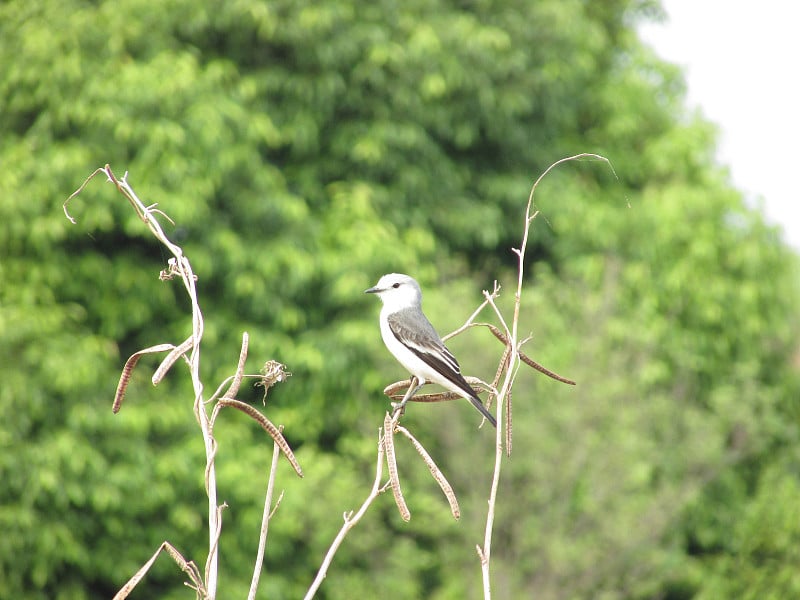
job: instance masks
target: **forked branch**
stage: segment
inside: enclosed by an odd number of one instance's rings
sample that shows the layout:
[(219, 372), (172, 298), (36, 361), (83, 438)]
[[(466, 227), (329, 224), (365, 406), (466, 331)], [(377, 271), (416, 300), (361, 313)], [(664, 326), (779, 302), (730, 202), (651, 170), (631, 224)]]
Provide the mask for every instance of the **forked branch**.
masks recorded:
[[(119, 180), (107, 165), (93, 172), (84, 182), (64, 203), (63, 208), (66, 216), (72, 223), (76, 222), (67, 209), (67, 204), (78, 195), (94, 177), (102, 173), (128, 201), (151, 232), (173, 255), (168, 261), (168, 266), (158, 274), (162, 281), (180, 278), (190, 299), (192, 308), (192, 334), (179, 345), (159, 344), (134, 353), (127, 361), (122, 371), (112, 407), (114, 414), (120, 410), (133, 370), (143, 355), (159, 352), (170, 351), (152, 376), (153, 385), (157, 385), (176, 362), (183, 357), (189, 366), (194, 393), (194, 413), (201, 429), (206, 451), (205, 481), (208, 500), (209, 551), (203, 577), (193, 562), (187, 561), (168, 542), (164, 542), (151, 558), (118, 593), (117, 598), (125, 598), (146, 573), (161, 551), (167, 551), (190, 576), (191, 585), (200, 598), (212, 600), (216, 597), (218, 574), (218, 548), (222, 522), (222, 512), (226, 505), (217, 503), (215, 459), (217, 444), (212, 434), (213, 424), (220, 409), (226, 407), (236, 408), (257, 421), (272, 437), (276, 448), (268, 487), (265, 517), (268, 521), (278, 449), (285, 455), (297, 474), (302, 477), (302, 471), (280, 429), (256, 409), (235, 399), (244, 376), (244, 364), (247, 356), (248, 336), (244, 333), (236, 374), (230, 378), (230, 385), (225, 395), (220, 398), (221, 386), (209, 402), (216, 399), (210, 418), (203, 397), (203, 385), (200, 378), (200, 347), (204, 326), (195, 285), (197, 279), (181, 247), (171, 242), (163, 230), (157, 217), (163, 217), (172, 223), (171, 219), (154, 205), (146, 206), (138, 197), (127, 181), (127, 173)], [(277, 382), (284, 380), (290, 375), (279, 362), (271, 361), (266, 364), (264, 374), (257, 376), (266, 391)], [(263, 524), (257, 564), (263, 555), (263, 543), (266, 539), (266, 525)], [(258, 578), (254, 577), (253, 586), (257, 585)]]

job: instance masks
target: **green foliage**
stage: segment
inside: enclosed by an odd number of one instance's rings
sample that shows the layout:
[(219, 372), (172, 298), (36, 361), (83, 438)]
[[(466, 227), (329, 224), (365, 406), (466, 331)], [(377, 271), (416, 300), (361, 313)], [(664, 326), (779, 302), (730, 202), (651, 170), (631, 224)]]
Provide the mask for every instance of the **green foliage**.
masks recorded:
[[(205, 559), (204, 452), (191, 410), (192, 393), (180, 362), (158, 389), (148, 383), (153, 357), (140, 361), (120, 415), (109, 410), (120, 369), (129, 354), (154, 343), (183, 341), (190, 331), (189, 305), (178, 286), (156, 280), (166, 256), (112, 186), (95, 181), (68, 207), (78, 226), (65, 220), (59, 205), (96, 167), (107, 163), (176, 222), (167, 231), (193, 261), (206, 323), (202, 365), (207, 394), (235, 368), (242, 331), (250, 332), (250, 373), (268, 358), (285, 362), (294, 377), (271, 391), (266, 413), (285, 429), (307, 476), (298, 481), (282, 461), (278, 487), (286, 493), (271, 529), (262, 582), (262, 597), (302, 597), (338, 527), (342, 512), (360, 505), (371, 481), (377, 429), (386, 406), (380, 390), (403, 373), (382, 348), (376, 325), (377, 305), (360, 293), (388, 270), (414, 273), (426, 287), (426, 310), (443, 332), (461, 325), (496, 277), (506, 286), (502, 305), (509, 308), (524, 205), (532, 180), (554, 160), (580, 151), (600, 152), (612, 160), (618, 179), (601, 163), (569, 163), (544, 180), (535, 200), (544, 213), (534, 222), (521, 327), (535, 335), (525, 351), (580, 383), (573, 389), (524, 371), (514, 396), (514, 453), (504, 472), (492, 564), (497, 598), (779, 598), (797, 596), (798, 407), (796, 258), (713, 162), (714, 128), (683, 109), (683, 77), (639, 44), (632, 24), (659, 11), (653, 2), (508, 1), (368, 3), (350, 1), (102, 2), (33, 0), (0, 4), (0, 373), (0, 507), (0, 597), (108, 598), (166, 539), (201, 566)], [(413, 517), (403, 524), (384, 496), (338, 553), (319, 597), (480, 598), (475, 542), (481, 541), (493, 446), (489, 430), (475, 431), (472, 411), (459, 403), (410, 407), (405, 420), (448, 476), (462, 504), (462, 520), (454, 523), (429, 472), (409, 446), (399, 443), (401, 477)], [(271, 443), (248, 419), (224, 412), (217, 427), (220, 498), (231, 506), (223, 515), (220, 597), (245, 596), (257, 540)], [(466, 371), (491, 380), (501, 347), (486, 331), (473, 329), (450, 343)], [(132, 597), (187, 598), (182, 573), (163, 556)], [(243, 388), (242, 399), (258, 402), (260, 391)]]

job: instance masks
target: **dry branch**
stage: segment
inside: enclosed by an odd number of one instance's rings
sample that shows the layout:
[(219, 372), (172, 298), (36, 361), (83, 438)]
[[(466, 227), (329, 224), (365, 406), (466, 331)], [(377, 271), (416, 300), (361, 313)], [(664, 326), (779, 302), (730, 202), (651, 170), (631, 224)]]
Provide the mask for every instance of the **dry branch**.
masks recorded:
[[(172, 255), (165, 269), (158, 276), (163, 281), (178, 278), (183, 284), (192, 306), (192, 333), (181, 345), (162, 344), (139, 351), (130, 357), (123, 368), (112, 408), (115, 413), (119, 411), (134, 368), (143, 354), (170, 350), (152, 376), (153, 385), (158, 384), (173, 365), (183, 356), (189, 366), (194, 394), (193, 410), (201, 429), (206, 453), (205, 484), (208, 500), (208, 521), (209, 549), (203, 578), (193, 562), (188, 562), (166, 541), (153, 556), (118, 593), (117, 597), (124, 598), (145, 574), (161, 551), (166, 551), (188, 572), (198, 596), (210, 600), (216, 598), (218, 575), (218, 547), (222, 524), (222, 512), (226, 504), (217, 505), (215, 457), (218, 446), (212, 434), (213, 420), (221, 407), (231, 406), (251, 416), (272, 436), (275, 446), (283, 452), (298, 475), (302, 477), (302, 471), (280, 430), (255, 409), (234, 399), (244, 376), (244, 365), (247, 353), (248, 335), (244, 333), (237, 369), (226, 395), (215, 404), (211, 417), (207, 414), (203, 393), (204, 387), (200, 379), (200, 344), (203, 334), (204, 324), (195, 286), (197, 279), (181, 247), (171, 242), (162, 229), (157, 217), (163, 217), (174, 225), (171, 219), (154, 205), (146, 206), (138, 197), (127, 181), (127, 171), (121, 179), (115, 176), (108, 164), (94, 171), (64, 203), (63, 208), (66, 217), (74, 224), (75, 220), (68, 212), (67, 206), (86, 186), (93, 178), (102, 173), (128, 201), (156, 239), (168, 249)], [(262, 384), (267, 388), (289, 376), (280, 363), (273, 363), (280, 366), (261, 376)], [(265, 515), (268, 520), (272, 488), (270, 484)], [(273, 463), (270, 482), (274, 479), (275, 468)], [(221, 390), (221, 385), (212, 399), (217, 398)], [(266, 539), (266, 527), (261, 538)], [(277, 459), (277, 449), (272, 463)]]
[(121, 407), (133, 370), (140, 359), (143, 355), (171, 350), (176, 347), (171, 344), (160, 344), (139, 351), (130, 356), (126, 362), (121, 373), (111, 410), (114, 414), (118, 413)]
[(452, 487), (442, 472), (422, 445), (404, 426), (397, 426), (396, 430), (406, 436), (411, 442), (416, 450), (422, 458), (447, 499), (453, 516), (457, 521), (460, 517), (460, 510), (456, 496)]
[[(576, 382), (557, 374), (534, 361), (521, 351), (517, 351), (522, 362), (553, 379), (569, 385), (576, 385)], [(482, 326), (486, 327), (492, 332), (494, 336), (504, 344), (508, 346), (509, 344), (509, 340), (507, 336), (496, 327), (488, 323), (473, 323), (472, 326)]]
[[(525, 218), (520, 247), (513, 250), (518, 257), (517, 282), (514, 300), (513, 316), (510, 328), (494, 301), (497, 295), (484, 291), (484, 297), (499, 319), (505, 332), (496, 329), (492, 331), (511, 352), (506, 352), (500, 364), (507, 363), (502, 371), (506, 373), (497, 395), (497, 423), (494, 470), (489, 494), (483, 544), (477, 547), (482, 572), (484, 599), (489, 600), (491, 596), (490, 568), (493, 530), (502, 463), (504, 442), (510, 445), (510, 397), (522, 357), (520, 350), (521, 343), (518, 336), (521, 301), (523, 288), (525, 259), (531, 224), (539, 213), (534, 206), (534, 194), (542, 179), (557, 166), (568, 161), (589, 158), (606, 162), (611, 167), (610, 163), (606, 158), (595, 154), (584, 153), (560, 159), (549, 166), (536, 180), (531, 188), (525, 210)], [(574, 385), (572, 381), (558, 376), (526, 357), (525, 363), (553, 378)]]
[[(248, 595), (248, 600), (255, 600), (262, 568), (265, 549), (268, 531), (269, 523), (274, 513), (272, 509), (272, 500), (277, 469), (280, 448), (277, 442), (273, 442), (273, 455), (270, 468), (260, 531), (258, 548), (250, 588)], [(281, 496), (276, 504), (275, 510), (280, 502)]]
[(303, 477), (303, 472), (288, 443), (277, 426), (275, 426), (272, 422), (253, 406), (232, 398), (223, 397), (215, 404), (210, 421), (211, 421), (212, 427), (220, 410), (225, 407), (229, 407), (234, 408), (246, 414), (255, 420), (272, 438), (286, 457), (299, 477)]
[(387, 466), (390, 479), (390, 484), (397, 507), (403, 520), (407, 522), (411, 517), (410, 512), (403, 496), (400, 485), (397, 467), (394, 444), (394, 431), (395, 423), (388, 412), (385, 414), (383, 442), (387, 461)]
[(351, 511), (343, 515), (344, 523), (328, 550), (315, 578), (303, 599), (310, 600), (316, 594), (324, 579), (335, 555), (347, 534), (361, 519), (377, 496), (385, 491), (386, 485), (381, 486), (385, 449), (383, 438), (383, 429), (379, 429), (376, 472), (371, 491), (356, 514)]
[(162, 551), (168, 553), (179, 566), (190, 578), (192, 584), (186, 583), (187, 586), (196, 591), (198, 598), (205, 598), (207, 593), (203, 585), (203, 580), (198, 568), (193, 561), (187, 561), (177, 550), (174, 546), (165, 540), (159, 547), (148, 561), (138, 570), (114, 596), (114, 600), (123, 600), (128, 597), (133, 590), (149, 570)]

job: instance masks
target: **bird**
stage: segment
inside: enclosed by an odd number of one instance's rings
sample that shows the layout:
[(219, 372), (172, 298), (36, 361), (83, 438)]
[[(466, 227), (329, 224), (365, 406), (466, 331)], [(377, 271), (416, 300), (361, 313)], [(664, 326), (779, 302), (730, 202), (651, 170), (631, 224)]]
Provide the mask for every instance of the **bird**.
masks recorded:
[(496, 428), (496, 420), (461, 374), (459, 363), (443, 342), (433, 326), (422, 311), (422, 293), (418, 282), (407, 274), (391, 273), (381, 277), (376, 285), (364, 291), (379, 297), (383, 304), (379, 319), (382, 338), (388, 350), (418, 381), (418, 386), (405, 397), (410, 398), (427, 382), (435, 383), (465, 398)]

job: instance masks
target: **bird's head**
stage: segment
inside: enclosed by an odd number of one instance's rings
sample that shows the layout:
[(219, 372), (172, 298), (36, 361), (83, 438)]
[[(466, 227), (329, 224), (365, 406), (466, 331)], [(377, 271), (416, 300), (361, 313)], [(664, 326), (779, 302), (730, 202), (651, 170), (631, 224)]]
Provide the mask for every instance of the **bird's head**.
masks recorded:
[(375, 286), (365, 290), (365, 293), (374, 293), (381, 299), (384, 305), (391, 313), (409, 307), (420, 306), (421, 302), (421, 290), (419, 284), (410, 276), (403, 274), (392, 273), (382, 276)]

